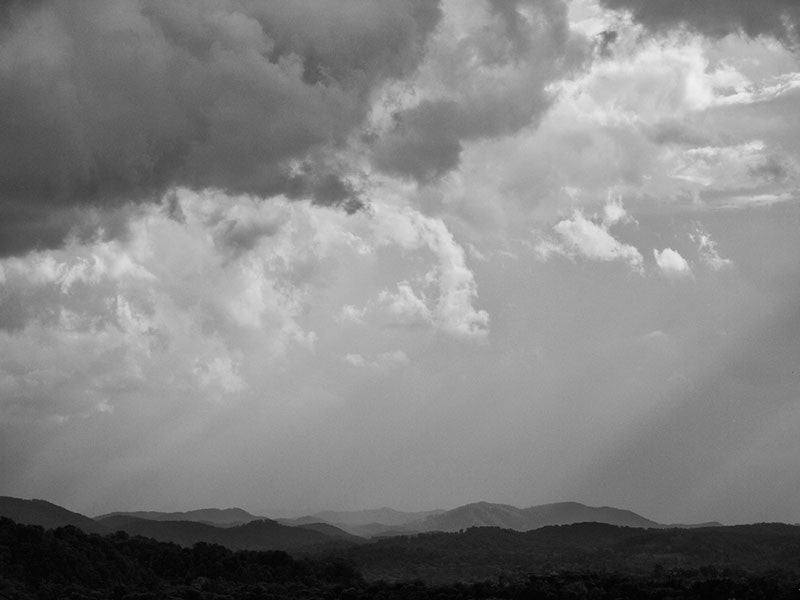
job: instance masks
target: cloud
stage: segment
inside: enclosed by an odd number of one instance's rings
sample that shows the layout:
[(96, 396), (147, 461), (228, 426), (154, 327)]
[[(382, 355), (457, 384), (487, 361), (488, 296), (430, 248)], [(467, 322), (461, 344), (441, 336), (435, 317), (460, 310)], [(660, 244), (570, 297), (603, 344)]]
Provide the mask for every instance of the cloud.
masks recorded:
[(697, 36), (673, 36), (666, 39), (642, 39), (641, 27), (621, 19), (613, 59), (595, 60), (586, 72), (558, 84), (558, 98), (536, 129), (526, 129), (513, 136), (473, 143), (464, 148), (461, 170), (447, 177), (448, 207), (457, 206), (474, 227), (514, 228), (514, 224), (535, 218), (540, 228), (564, 213), (564, 206), (595, 206), (605, 200), (609, 189), (625, 197), (627, 206), (643, 217), (652, 210), (707, 207), (730, 208), (783, 201), (795, 197), (798, 186), (797, 83), (797, 57), (771, 39), (751, 40), (735, 36), (716, 42)]
[[(179, 190), (175, 200), (183, 217), (182, 223), (169, 216), (162, 206), (142, 208), (126, 239), (71, 243), (59, 249), (0, 259), (0, 413), (11, 420), (58, 414), (65, 418), (83, 414), (92, 407), (142, 393), (156, 398), (194, 396), (197, 401), (219, 401), (253, 391), (267, 365), (279, 365), (289, 353), (313, 351), (318, 336), (301, 324), (310, 276), (309, 263), (320, 260), (285, 222), (301, 223), (304, 212), (285, 202), (256, 202), (249, 198)], [(261, 230), (242, 246), (232, 223), (246, 231)]]
[(713, 270), (718, 271), (729, 267), (733, 264), (731, 260), (720, 256), (717, 247), (717, 243), (713, 240), (708, 232), (698, 222), (694, 233), (690, 234), (690, 238), (698, 245), (698, 252), (701, 261)]
[(339, 317), (339, 320), (343, 322), (362, 323), (367, 309), (361, 308), (361, 309), (351, 304), (347, 304), (342, 307)]
[(658, 31), (679, 27), (686, 27), (715, 38), (720, 38), (732, 33), (743, 33), (749, 37), (770, 36), (790, 45), (798, 43), (798, 29), (800, 25), (800, 5), (794, 0), (767, 0), (756, 2), (749, 0), (688, 0), (684, 1), (664, 0), (600, 0), (601, 4), (608, 8), (628, 11), (634, 19), (649, 28)]
[(489, 315), (486, 311), (474, 308), (473, 302), (477, 297), (477, 287), (474, 275), (467, 265), (464, 249), (457, 242), (441, 218), (429, 217), (411, 208), (398, 208), (385, 205), (375, 206), (374, 233), (378, 246), (395, 245), (408, 250), (425, 249), (433, 253), (437, 264), (423, 276), (422, 287), (425, 291), (417, 292), (408, 281), (398, 283), (395, 291), (383, 290), (377, 299), (382, 309), (398, 323), (413, 326), (426, 324), (458, 338), (469, 339), (484, 339), (489, 333)]
[(543, 239), (536, 245), (536, 252), (541, 259), (546, 260), (553, 254), (559, 254), (572, 258), (579, 257), (594, 261), (620, 261), (625, 263), (634, 271), (643, 273), (643, 256), (634, 246), (620, 242), (609, 231), (609, 213), (612, 219), (624, 219), (625, 212), (621, 205), (614, 202), (606, 205), (605, 219), (598, 223), (585, 217), (582, 211), (575, 209), (572, 218), (559, 221), (552, 229), (558, 239)]
[(428, 308), (425, 297), (418, 296), (408, 282), (399, 282), (395, 292), (384, 290), (378, 295), (378, 301), (386, 312), (397, 322), (410, 326), (428, 324), (432, 321), (432, 311)]
[(85, 216), (76, 207), (107, 207), (155, 199), (174, 186), (268, 196), (309, 197), (321, 204), (357, 208), (361, 200), (328, 150), (341, 145), (369, 112), (371, 93), (386, 81), (408, 76), (422, 58), (427, 37), (440, 20), (437, 0), (346, 1), (332, 5), (311, 2), (255, 3), (238, 0), (188, 2), (144, 0), (52, 1), (7, 4), (0, 22), (0, 185), (0, 253), (21, 252), (34, 247), (56, 247)]
[(397, 350), (390, 352), (380, 353), (371, 361), (360, 354), (354, 353), (349, 353), (344, 356), (344, 360), (353, 367), (362, 368), (367, 368), (384, 372), (409, 364), (409, 359), (405, 352), (401, 350)]
[(395, 105), (391, 110), (380, 113), (373, 132), (372, 159), (376, 167), (393, 174), (408, 177), (424, 183), (433, 181), (458, 167), (464, 142), (512, 134), (526, 126), (535, 125), (554, 100), (548, 85), (574, 72), (589, 56), (589, 40), (570, 30), (567, 5), (561, 0), (492, 0), (485, 3), (465, 5), (454, 2), (448, 3), (444, 23), (432, 39), (429, 53), (411, 92), (392, 99)]
[(666, 248), (659, 252), (657, 249), (652, 250), (658, 267), (665, 276), (673, 278), (679, 278), (686, 277), (691, 275), (691, 269), (687, 261), (676, 251), (671, 248)]
[(636, 221), (627, 212), (622, 203), (621, 198), (617, 197), (608, 201), (604, 207), (603, 212), (603, 226), (607, 228), (618, 223), (631, 223)]

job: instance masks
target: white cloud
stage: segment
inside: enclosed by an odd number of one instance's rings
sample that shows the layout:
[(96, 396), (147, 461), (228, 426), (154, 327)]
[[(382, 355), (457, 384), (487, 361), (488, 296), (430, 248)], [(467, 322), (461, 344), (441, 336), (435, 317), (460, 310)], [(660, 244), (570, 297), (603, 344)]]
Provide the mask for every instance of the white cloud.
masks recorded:
[(394, 351), (381, 353), (371, 360), (364, 357), (363, 355), (355, 353), (349, 353), (344, 356), (345, 361), (354, 367), (361, 368), (367, 368), (378, 371), (385, 372), (407, 365), (409, 361), (407, 354), (403, 351), (398, 349)]
[[(728, 39), (716, 42), (689, 35), (643, 36), (639, 26), (611, 17), (594, 32), (613, 30), (617, 35), (606, 57), (597, 57), (583, 73), (557, 84), (558, 98), (537, 129), (526, 129), (515, 135), (463, 146), (463, 169), (448, 182), (447, 201), (451, 210), (459, 210), (467, 221), (499, 230), (498, 237), (509, 230), (519, 236), (518, 227), (550, 223), (568, 207), (581, 207), (587, 218), (611, 189), (625, 197), (627, 206), (643, 218), (651, 211), (704, 207), (729, 207), (780, 202), (796, 196), (800, 174), (797, 158), (796, 98), (799, 78), (797, 56), (767, 40)], [(774, 158), (785, 173), (771, 179), (758, 173), (761, 165)]]
[(363, 323), (366, 310), (366, 308), (358, 308), (351, 304), (347, 304), (342, 307), (339, 317), (339, 320), (343, 322), (350, 322), (359, 324)]
[(159, 397), (184, 394), (213, 401), (249, 391), (253, 377), (267, 365), (279, 362), (293, 349), (313, 349), (317, 335), (300, 324), (307, 294), (304, 272), (313, 256), (286, 221), (303, 221), (303, 207), (277, 201), (254, 203), (250, 199), (178, 191), (185, 222), (174, 221), (156, 206), (145, 210), (132, 223), (126, 240), (73, 243), (60, 250), (44, 251), (0, 261), (6, 279), (0, 335), (0, 379), (5, 390), (0, 411), (17, 411), (30, 415), (81, 414), (123, 393), (141, 393)]
[(794, 72), (776, 76), (770, 80), (757, 83), (745, 81), (744, 85), (737, 86), (733, 94), (721, 95), (715, 99), (715, 104), (719, 106), (736, 105), (745, 105), (771, 101), (800, 88), (800, 73)]
[[(605, 220), (600, 223), (587, 219), (581, 211), (576, 209), (573, 213), (572, 218), (559, 221), (552, 229), (559, 239), (543, 239), (536, 245), (536, 251), (539, 257), (545, 260), (553, 254), (559, 254), (572, 258), (580, 257), (588, 260), (605, 262), (616, 261), (624, 262), (633, 270), (640, 273), (643, 271), (643, 257), (636, 247), (619, 241), (609, 231), (609, 223)], [(610, 212), (612, 219), (620, 220), (627, 215), (622, 206), (611, 203), (611, 208), (606, 208), (606, 220)]]
[(361, 367), (366, 365), (367, 363), (363, 356), (359, 354), (355, 353), (349, 353), (344, 356), (344, 360), (351, 365), (355, 367)]
[(717, 249), (717, 243), (713, 240), (708, 232), (699, 224), (697, 224), (695, 232), (689, 236), (698, 246), (698, 253), (701, 261), (713, 270), (718, 271), (726, 268), (732, 266), (733, 262), (729, 259), (721, 257)]
[(408, 325), (427, 323), (431, 322), (433, 316), (424, 298), (417, 295), (408, 282), (397, 283), (397, 292), (391, 292), (387, 290), (383, 290), (378, 297), (378, 302), (383, 306), (386, 311), (400, 323)]
[(609, 201), (605, 204), (603, 212), (603, 225), (607, 228), (618, 223), (630, 223), (635, 221), (627, 212), (622, 203), (621, 198), (617, 197), (615, 198), (609, 198)]
[(466, 264), (465, 253), (441, 219), (426, 216), (416, 210), (385, 205), (375, 205), (374, 210), (374, 231), (377, 245), (397, 245), (406, 250), (426, 249), (435, 255), (436, 265), (424, 275), (424, 291), (416, 292), (406, 280), (397, 284), (397, 291), (383, 290), (378, 299), (389, 314), (408, 324), (417, 324), (424, 322), (452, 336), (467, 339), (480, 339), (485, 337), (489, 330), (489, 315), (486, 311), (474, 308), (473, 302), (477, 297), (477, 287), (473, 273)]
[(659, 268), (665, 276), (676, 278), (686, 277), (691, 275), (691, 269), (687, 261), (676, 251), (671, 248), (666, 248), (661, 251), (654, 249), (654, 257)]

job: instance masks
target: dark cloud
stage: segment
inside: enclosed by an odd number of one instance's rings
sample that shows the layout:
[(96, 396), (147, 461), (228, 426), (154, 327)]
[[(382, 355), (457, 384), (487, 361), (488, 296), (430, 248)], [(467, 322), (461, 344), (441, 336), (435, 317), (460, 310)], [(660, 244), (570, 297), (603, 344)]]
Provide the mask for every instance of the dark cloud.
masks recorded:
[(41, 250), (59, 247), (68, 237), (83, 242), (98, 239), (123, 239), (128, 233), (128, 223), (132, 214), (137, 209), (131, 204), (113, 205), (101, 208), (69, 205), (65, 203), (61, 205), (31, 202), (16, 202), (0, 197), (0, 256), (18, 255), (30, 250)]
[(798, 41), (798, 29), (800, 25), (800, 3), (795, 0), (763, 0), (756, 2), (752, 0), (600, 0), (602, 4), (609, 8), (629, 11), (635, 20), (654, 30), (659, 31), (677, 27), (686, 27), (712, 37), (723, 37), (731, 33), (741, 32), (751, 37), (764, 35), (774, 37), (785, 43), (796, 46)]
[(789, 173), (785, 165), (776, 156), (770, 156), (763, 162), (748, 168), (748, 172), (752, 177), (763, 180), (767, 182), (780, 182), (786, 180), (789, 175)]
[(611, 48), (618, 38), (618, 33), (613, 30), (605, 30), (596, 36), (598, 47), (598, 54), (603, 57), (610, 57), (612, 53)]
[(368, 0), (265, 2), (242, 0), (52, 0), (32, 3), (10, 2), (0, 8), (0, 220), (3, 231), (17, 241), (4, 241), (2, 251), (18, 252), (37, 244), (51, 246), (59, 243), (70, 228), (61, 215), (75, 206), (101, 207), (156, 199), (172, 185), (222, 189), (232, 193), (304, 195), (324, 204), (342, 204), (349, 210), (358, 209), (360, 202), (338, 172), (319, 172), (304, 166), (310, 154), (341, 144), (367, 113), (371, 90), (387, 79), (404, 77), (416, 67), (424, 52), (426, 39), (441, 17), (437, 0)]
[[(374, 163), (387, 172), (413, 178), (420, 182), (430, 182), (458, 166), (463, 142), (512, 134), (526, 126), (535, 125), (554, 99), (546, 89), (550, 83), (569, 74), (587, 58), (588, 40), (570, 31), (567, 8), (563, 0), (490, 0), (488, 4), (490, 20), (486, 25), (471, 32), (462, 39), (439, 41), (446, 49), (439, 49), (438, 80), (450, 87), (444, 97), (423, 99), (419, 104), (394, 114), (394, 127), (374, 143)], [(502, 85), (497, 81), (498, 73), (502, 73)]]
[(458, 166), (462, 148), (460, 139), (464, 133), (462, 123), (465, 116), (462, 108), (457, 102), (449, 100), (425, 101), (414, 107), (395, 115), (395, 129), (376, 147), (373, 159), (376, 165), (386, 171), (401, 175), (409, 175), (421, 182), (429, 182), (438, 178)]

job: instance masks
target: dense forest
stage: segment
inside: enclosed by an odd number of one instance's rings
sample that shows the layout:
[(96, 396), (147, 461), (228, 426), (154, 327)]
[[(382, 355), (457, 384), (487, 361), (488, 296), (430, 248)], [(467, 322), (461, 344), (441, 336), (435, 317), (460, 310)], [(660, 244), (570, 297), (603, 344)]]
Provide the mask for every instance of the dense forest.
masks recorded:
[[(560, 564), (557, 553), (546, 568), (532, 564), (527, 572), (520, 568), (500, 572), (484, 581), (437, 583), (410, 580), (389, 582), (364, 578), (351, 561), (333, 554), (293, 557), (282, 551), (234, 551), (218, 545), (199, 542), (190, 548), (122, 533), (108, 535), (88, 534), (72, 526), (46, 530), (38, 526), (22, 525), (4, 518), (0, 519), (0, 599), (9, 600), (76, 598), (139, 600), (167, 598), (200, 600), (289, 598), (353, 600), (368, 599), (399, 600), (522, 599), (713, 599), (745, 598), (772, 599), (800, 599), (800, 575), (795, 567), (765, 570), (714, 566), (666, 568), (659, 564), (646, 573), (642, 568), (611, 569)], [(408, 561), (409, 555), (396, 546), (396, 562)]]

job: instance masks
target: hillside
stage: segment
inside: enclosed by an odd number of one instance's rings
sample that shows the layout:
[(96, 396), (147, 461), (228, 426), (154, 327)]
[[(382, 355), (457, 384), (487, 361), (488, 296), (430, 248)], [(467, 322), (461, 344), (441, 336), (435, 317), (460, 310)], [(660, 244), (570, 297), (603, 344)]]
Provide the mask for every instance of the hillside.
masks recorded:
[(297, 528), (320, 532), (331, 538), (353, 541), (354, 542), (365, 541), (365, 537), (353, 534), (331, 524), (322, 522), (312, 522), (294, 526)]
[(576, 502), (567, 502), (548, 504), (522, 509), (509, 505), (480, 502), (466, 505), (438, 514), (429, 516), (423, 520), (407, 524), (408, 528), (423, 532), (438, 531), (452, 532), (472, 527), (496, 527), (522, 531), (526, 531), (552, 525), (559, 525), (583, 522), (595, 522), (630, 527), (664, 527), (659, 524), (630, 511), (608, 507), (590, 507)]
[[(776, 600), (798, 600), (798, 572), (780, 563), (771, 564), (768, 570), (722, 569), (700, 565), (678, 570), (656, 569), (646, 573), (566, 568), (555, 560), (537, 572), (535, 561), (518, 572), (504, 570), (483, 581), (432, 583), (418, 579), (392, 582), (366, 581), (357, 570), (337, 556), (321, 556), (296, 559), (283, 552), (236, 552), (217, 545), (200, 544), (190, 548), (120, 533), (104, 536), (88, 535), (73, 527), (46, 530), (0, 518), (0, 598), (19, 600), (43, 600), (111, 598), (149, 600), (164, 598), (202, 600), (242, 598), (353, 600), (420, 600), (430, 598), (446, 600), (520, 600), (524, 598), (590, 598), (616, 600), (666, 599), (679, 600), (757, 598)], [(754, 535), (760, 548), (766, 544), (793, 550), (780, 527), (744, 533), (738, 543), (746, 548)], [(578, 525), (566, 537), (580, 537), (589, 530), (609, 527)], [(433, 534), (429, 539), (460, 537), (456, 534)], [(512, 538), (529, 535), (508, 531)], [(594, 531), (604, 540), (615, 537)]]
[(335, 542), (343, 542), (342, 536), (333, 536), (323, 532), (303, 527), (291, 527), (266, 519), (254, 521), (239, 526), (219, 527), (198, 522), (180, 521), (158, 521), (118, 515), (103, 518), (98, 521), (112, 531), (123, 531), (131, 535), (138, 535), (165, 542), (171, 542), (186, 546), (190, 546), (199, 542), (213, 543), (237, 550), (293, 550)]
[(43, 500), (35, 499), (23, 499), (5, 496), (0, 496), (0, 516), (8, 518), (18, 523), (41, 526), (48, 529), (70, 525), (77, 527), (88, 533), (107, 533), (108, 529), (87, 516), (70, 511), (62, 507)]
[(349, 548), (346, 555), (370, 579), (397, 580), (419, 578), (429, 582), (464, 580), (476, 581), (495, 577), (500, 573), (522, 573), (555, 569), (614, 571), (642, 575), (661, 569), (688, 569), (708, 565), (721, 569), (729, 568), (751, 570), (785, 569), (800, 575), (800, 526), (773, 524), (691, 529), (639, 529), (596, 523), (581, 523), (572, 525), (550, 526), (526, 532), (486, 527), (468, 529), (460, 533), (428, 533), (419, 535), (381, 539), (366, 546)]

